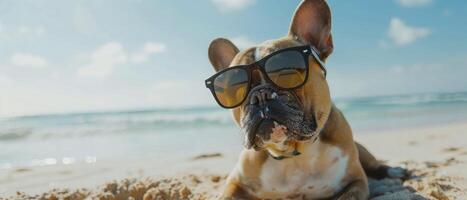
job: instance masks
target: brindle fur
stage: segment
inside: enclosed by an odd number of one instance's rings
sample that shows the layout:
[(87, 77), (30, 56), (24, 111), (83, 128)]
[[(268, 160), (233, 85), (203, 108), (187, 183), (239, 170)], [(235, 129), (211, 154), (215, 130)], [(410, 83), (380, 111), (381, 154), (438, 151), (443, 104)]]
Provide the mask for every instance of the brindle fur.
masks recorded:
[[(269, 140), (270, 135), (258, 136), (258, 132), (252, 134), (261, 139), (248, 138), (252, 133), (249, 129), (255, 114), (249, 106), (248, 100), (233, 110), (234, 121), (247, 132), (245, 137), (246, 147), (241, 154), (237, 165), (227, 179), (227, 183), (220, 199), (353, 199), (360, 200), (367, 199), (369, 194), (367, 180), (367, 175), (378, 178), (387, 177), (389, 167), (382, 164), (361, 145), (354, 142), (351, 129), (347, 121), (341, 112), (332, 102), (326, 78), (318, 64), (310, 58), (308, 82), (303, 86), (291, 92), (296, 98), (303, 113), (296, 114), (282, 113), (283, 117), (295, 117), (301, 114), (313, 117), (316, 124), (314, 134), (305, 139), (301, 140), (288, 135), (290, 148), (285, 152), (277, 150), (273, 143), (263, 147), (259, 143)], [(216, 71), (224, 69), (225, 67), (252, 63), (271, 53), (284, 48), (308, 44), (315, 46), (321, 54), (322, 60), (326, 60), (333, 50), (331, 31), (331, 15), (330, 10), (325, 0), (304, 0), (298, 8), (292, 21), (289, 35), (278, 39), (265, 42), (259, 45), (240, 52), (229, 40), (221, 38), (214, 40), (211, 44), (209, 50), (209, 58)], [(311, 185), (296, 191), (280, 191), (268, 190), (261, 176), (264, 175), (265, 170), (276, 167), (284, 170), (276, 172), (287, 176), (291, 172), (298, 169), (302, 170), (304, 175), (313, 177), (305, 173), (328, 173), (327, 169), (335, 167), (336, 162), (344, 162), (336, 157), (331, 157), (331, 151), (341, 152), (340, 157), (346, 160), (344, 173), (334, 188), (332, 184), (325, 184), (326, 179), (319, 179), (325, 183), (321, 188), (314, 188), (313, 180), (307, 180)], [(298, 150), (302, 155), (288, 158), (282, 161), (276, 161), (270, 156), (271, 152), (279, 154), (283, 153), (288, 155), (293, 150)], [(265, 81), (260, 72), (255, 71), (253, 75), (253, 84), (257, 86), (265, 85)], [(285, 184), (290, 185), (297, 184), (293, 181)], [(312, 159), (317, 160), (311, 165), (309, 164)], [(286, 125), (291, 126), (297, 123), (293, 122)], [(251, 149), (255, 145), (262, 148)], [(298, 128), (294, 130), (303, 130), (303, 128)]]

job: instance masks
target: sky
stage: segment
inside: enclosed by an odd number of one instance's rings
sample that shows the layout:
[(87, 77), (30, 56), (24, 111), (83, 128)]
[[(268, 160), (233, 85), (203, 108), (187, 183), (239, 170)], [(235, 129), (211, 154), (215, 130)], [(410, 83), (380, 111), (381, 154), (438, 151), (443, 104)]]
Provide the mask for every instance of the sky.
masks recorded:
[[(220, 37), (229, 38), (242, 49), (287, 34), (292, 15), (299, 2), (298, 0), (278, 1), (260, 0), (98, 0), (65, 1), (59, 0), (0, 0), (0, 116), (32, 115), (37, 114), (196, 106), (216, 106), (214, 99), (204, 85), (204, 79), (214, 73), (207, 57), (207, 48), (211, 40)], [(327, 62), (329, 84), (333, 98), (383, 95), (467, 91), (467, 2), (463, 0), (387, 0), (383, 1), (363, 0), (328, 0), (333, 14), (333, 35), (335, 50)]]

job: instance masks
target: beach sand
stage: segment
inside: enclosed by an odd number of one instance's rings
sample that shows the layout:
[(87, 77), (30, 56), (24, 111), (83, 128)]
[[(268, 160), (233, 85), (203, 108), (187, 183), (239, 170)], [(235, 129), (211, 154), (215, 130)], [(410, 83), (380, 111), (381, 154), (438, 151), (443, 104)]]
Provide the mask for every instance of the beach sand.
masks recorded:
[[(30, 168), (11, 168), (0, 173), (0, 197), (14, 199), (132, 199), (183, 199), (215, 199), (222, 189), (226, 176), (235, 163), (240, 149), (234, 149), (221, 152), (209, 152), (203, 155), (185, 157), (178, 160), (164, 161), (125, 160), (114, 163), (102, 163), (98, 162), (83, 164), (46, 166)], [(385, 161), (392, 166), (398, 166), (406, 168), (413, 173), (412, 177), (407, 181), (389, 179), (381, 180), (370, 180), (371, 199), (381, 200), (402, 199), (435, 199), (439, 200), (456, 199), (467, 199), (467, 123), (452, 124), (403, 129), (399, 130), (387, 130), (376, 133), (356, 134), (354, 139), (367, 147), (376, 157)]]

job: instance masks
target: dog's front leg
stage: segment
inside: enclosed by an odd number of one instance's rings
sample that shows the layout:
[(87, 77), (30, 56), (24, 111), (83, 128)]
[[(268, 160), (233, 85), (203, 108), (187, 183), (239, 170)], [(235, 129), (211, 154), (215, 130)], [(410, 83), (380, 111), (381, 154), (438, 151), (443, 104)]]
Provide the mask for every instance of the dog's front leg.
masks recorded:
[(331, 199), (340, 200), (364, 200), (368, 199), (369, 195), (369, 191), (367, 183), (363, 180), (357, 180), (353, 182), (352, 182), (338, 195), (334, 198)]
[(256, 200), (257, 198), (251, 196), (243, 187), (239, 185), (237, 181), (234, 181), (230, 179), (228, 179), (224, 190), (221, 197), (218, 199), (225, 200)]
[(240, 199), (241, 197), (240, 192), (241, 194), (242, 189), (236, 184), (231, 181), (228, 181), (223, 192), (221, 197), (218, 199), (223, 200), (233, 200)]

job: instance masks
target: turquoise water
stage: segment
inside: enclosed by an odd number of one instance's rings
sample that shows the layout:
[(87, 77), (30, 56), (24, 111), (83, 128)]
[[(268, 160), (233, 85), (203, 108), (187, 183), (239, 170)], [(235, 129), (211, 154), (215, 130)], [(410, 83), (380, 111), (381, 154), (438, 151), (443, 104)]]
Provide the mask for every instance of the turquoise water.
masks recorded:
[[(80, 162), (91, 162), (132, 158), (163, 158), (164, 156), (177, 154), (184, 155), (188, 157), (203, 153), (222, 151), (226, 149), (239, 149), (242, 141), (239, 131), (231, 119), (229, 111), (215, 107), (211, 108), (165, 109), (153, 109), (134, 111), (95, 113), (83, 113), (18, 117), (0, 120), (0, 170), (16, 166), (26, 166), (60, 164), (68, 164)], [(405, 127), (440, 124), (467, 121), (467, 92), (465, 93), (433, 94), (338, 99), (334, 102), (342, 110), (352, 126), (355, 134), (377, 134), (379, 130), (397, 129)]]

